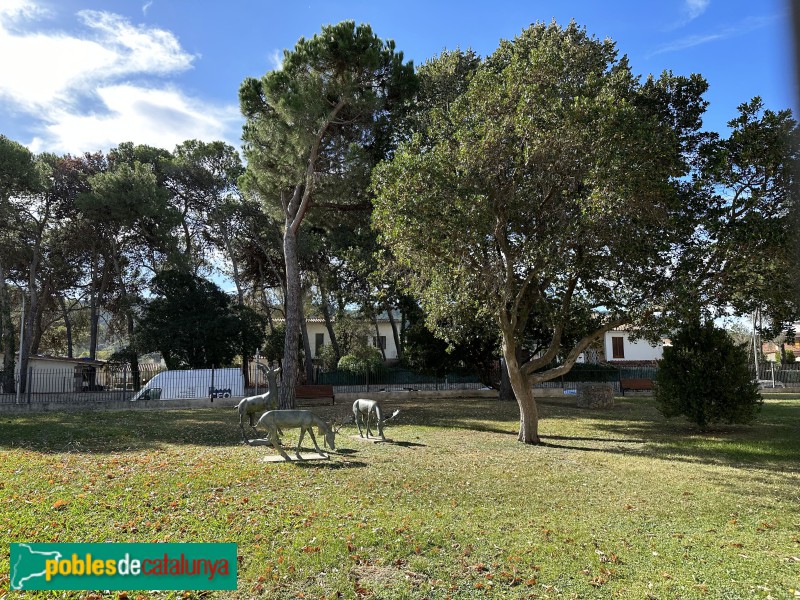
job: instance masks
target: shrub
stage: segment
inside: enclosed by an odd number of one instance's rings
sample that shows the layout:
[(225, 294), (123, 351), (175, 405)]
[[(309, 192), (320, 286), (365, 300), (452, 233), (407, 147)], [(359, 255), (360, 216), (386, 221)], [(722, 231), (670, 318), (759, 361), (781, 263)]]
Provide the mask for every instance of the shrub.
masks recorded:
[(327, 372), (334, 371), (337, 367), (337, 362), (334, 347), (330, 344), (325, 344), (320, 349), (317, 358), (321, 361), (323, 370)]
[(668, 418), (683, 415), (698, 426), (701, 431), (706, 431), (709, 425), (720, 422), (735, 423), (749, 423), (754, 419), (762, 403), (757, 384), (753, 380), (747, 364), (747, 355), (743, 348), (735, 344), (725, 331), (715, 328), (713, 323), (701, 324), (697, 323), (685, 327), (673, 337), (673, 345), (664, 349), (664, 357), (659, 363), (655, 398), (661, 412)]
[(369, 373), (380, 373), (384, 371), (385, 367), (380, 350), (373, 347), (365, 347), (360, 349), (355, 353), (346, 355), (341, 358), (338, 364), (339, 369), (350, 373), (362, 375)]

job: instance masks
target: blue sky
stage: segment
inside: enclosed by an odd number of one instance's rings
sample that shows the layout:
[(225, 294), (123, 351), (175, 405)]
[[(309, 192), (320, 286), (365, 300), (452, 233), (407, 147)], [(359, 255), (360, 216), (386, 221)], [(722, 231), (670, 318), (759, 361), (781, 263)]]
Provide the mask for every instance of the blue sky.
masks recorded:
[(760, 94), (768, 107), (775, 110), (795, 106), (789, 0), (684, 0), (636, 1), (622, 0), (436, 1), (378, 2), (374, 0), (279, 2), (268, 0), (0, 0), (0, 133), (39, 151), (78, 153), (110, 148), (126, 140), (172, 149), (185, 139), (224, 140), (238, 148), (242, 121), (236, 96), (242, 79), (279, 67), (282, 50), (293, 47), (299, 37), (313, 35), (322, 25), (347, 19), (369, 23), (379, 37), (396, 40), (397, 48), (417, 65), (444, 49), (472, 48), (483, 56), (492, 52), (501, 38), (512, 38), (531, 22), (555, 20), (565, 25), (572, 18), (597, 37), (614, 39), (620, 52), (628, 55), (635, 73), (645, 76), (668, 68), (677, 74), (701, 73), (710, 83), (705, 129), (723, 131), (740, 103)]

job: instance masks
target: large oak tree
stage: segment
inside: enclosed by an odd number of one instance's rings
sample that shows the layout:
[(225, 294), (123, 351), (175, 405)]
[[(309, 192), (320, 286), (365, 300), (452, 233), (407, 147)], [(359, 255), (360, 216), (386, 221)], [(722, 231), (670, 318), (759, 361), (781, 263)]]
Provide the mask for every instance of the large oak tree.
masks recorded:
[[(473, 315), (493, 318), (501, 336), (502, 351), (520, 411), (519, 441), (539, 443), (538, 414), (531, 384), (557, 377), (569, 370), (581, 353), (608, 330), (628, 322), (641, 323), (669, 301), (670, 267), (681, 220), (672, 218), (682, 207), (675, 180), (687, 173), (685, 150), (700, 124), (705, 84), (699, 77), (683, 78), (667, 74), (640, 82), (609, 40), (598, 41), (573, 23), (567, 26), (535, 24), (501, 46), (475, 69), (456, 98), (432, 105), (422, 127), (373, 176), (377, 194), (374, 222), (382, 238), (408, 273), (406, 283), (427, 312), (429, 326), (438, 330)], [(561, 347), (577, 316), (591, 310), (604, 312), (601, 322), (567, 349)], [(531, 319), (548, 335), (541, 352), (521, 361), (519, 350)]]

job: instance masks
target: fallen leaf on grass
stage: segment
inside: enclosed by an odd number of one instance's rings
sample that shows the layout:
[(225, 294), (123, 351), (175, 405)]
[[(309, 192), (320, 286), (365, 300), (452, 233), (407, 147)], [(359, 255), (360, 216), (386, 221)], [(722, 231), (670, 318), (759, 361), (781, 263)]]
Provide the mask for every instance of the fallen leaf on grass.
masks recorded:
[(53, 504), (52, 508), (55, 510), (61, 510), (65, 509), (68, 504), (67, 502), (61, 499), (59, 499)]

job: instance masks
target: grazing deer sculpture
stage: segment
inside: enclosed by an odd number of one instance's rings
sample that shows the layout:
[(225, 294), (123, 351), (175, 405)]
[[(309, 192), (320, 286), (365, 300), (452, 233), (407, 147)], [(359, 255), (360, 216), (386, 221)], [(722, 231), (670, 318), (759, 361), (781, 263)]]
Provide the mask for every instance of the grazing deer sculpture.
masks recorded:
[(277, 376), (280, 372), (280, 367), (274, 369), (267, 367), (268, 389), (264, 394), (247, 397), (243, 398), (236, 407), (239, 413), (240, 427), (244, 441), (249, 444), (250, 442), (245, 434), (244, 425), (244, 420), (245, 414), (249, 419), (249, 426), (258, 434), (255, 424), (256, 415), (268, 409), (272, 409), (277, 408), (279, 399), (277, 384)]
[(376, 400), (366, 399), (357, 399), (353, 405), (353, 417), (358, 427), (360, 437), (364, 437), (362, 432), (361, 421), (365, 421), (367, 438), (371, 436), (370, 423), (371, 418), (374, 414), (375, 421), (377, 425), (378, 432), (382, 440), (386, 440), (383, 430), (383, 423), (396, 417), (400, 410), (395, 410), (391, 416), (385, 419), (383, 418), (380, 404)]
[(331, 450), (335, 450), (335, 435), (341, 426), (335, 428), (335, 423), (328, 423), (318, 416), (307, 410), (272, 410), (263, 414), (258, 421), (257, 426), (263, 425), (268, 432), (269, 443), (288, 461), (289, 458), (280, 445), (278, 436), (281, 429), (292, 428), (301, 428), (299, 440), (295, 452), (296, 456), (301, 459), (300, 450), (305, 433), (308, 432), (317, 452), (327, 457), (319, 447), (313, 432), (313, 427), (317, 427), (320, 435), (324, 436), (324, 445), (329, 446)]

